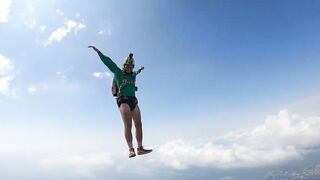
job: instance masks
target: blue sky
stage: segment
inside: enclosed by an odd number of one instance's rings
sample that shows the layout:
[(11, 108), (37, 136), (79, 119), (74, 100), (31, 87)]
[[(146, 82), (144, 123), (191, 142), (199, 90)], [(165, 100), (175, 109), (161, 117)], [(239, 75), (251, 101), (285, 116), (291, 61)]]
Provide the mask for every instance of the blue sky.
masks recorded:
[[(295, 167), (302, 167), (320, 164), (316, 157), (319, 153), (320, 103), (319, 55), (320, 1), (302, 1), (191, 1), (149, 1), (145, 0), (125, 1), (76, 1), (2, 0), (0, 4), (0, 147), (0, 179), (34, 179), (39, 176), (45, 179), (105, 179), (111, 176), (115, 179), (131, 178), (136, 179), (193, 179), (197, 177), (204, 179), (261, 179), (270, 171)], [(120, 66), (123, 60), (131, 51), (134, 55), (137, 66), (144, 65), (145, 69), (137, 79), (139, 105), (142, 111), (145, 146), (156, 149), (153, 154), (128, 160), (123, 131), (123, 125), (111, 91), (112, 74), (88, 45), (94, 45), (111, 58)]]

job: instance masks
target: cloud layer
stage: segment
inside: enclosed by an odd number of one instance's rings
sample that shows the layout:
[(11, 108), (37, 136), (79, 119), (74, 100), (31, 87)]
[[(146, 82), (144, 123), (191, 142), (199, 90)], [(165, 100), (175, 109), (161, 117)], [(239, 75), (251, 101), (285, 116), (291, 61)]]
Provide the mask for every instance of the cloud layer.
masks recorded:
[(10, 12), (11, 0), (1, 0), (0, 3), (0, 23), (4, 23), (8, 21), (8, 17)]
[(111, 159), (109, 154), (105, 153), (94, 153), (92, 154), (81, 154), (67, 155), (54, 158), (45, 158), (40, 160), (40, 163), (42, 167), (49, 169), (61, 169), (69, 171), (72, 173), (79, 175), (83, 177), (92, 178), (96, 177), (95, 176), (94, 172), (98, 170), (100, 170), (110, 166), (114, 163)]
[(160, 146), (157, 155), (156, 160), (167, 166), (177, 169), (186, 169), (192, 166), (224, 168), (252, 167), (273, 165), (286, 162), (292, 160), (297, 160), (302, 159), (305, 154), (313, 150), (313, 148), (320, 145), (320, 117), (301, 117), (286, 110), (282, 110), (276, 115), (272, 115), (267, 117), (263, 124), (249, 130), (238, 132), (233, 132), (227, 133), (211, 141), (200, 140), (196, 141), (174, 140), (166, 143)]
[(4, 56), (0, 54), (0, 94), (6, 95), (10, 95), (14, 94), (14, 90), (11, 89), (10, 86), (11, 81), (13, 80), (15, 76), (12, 73), (14, 66), (11, 60), (12, 59), (7, 58)]
[[(2, 153), (21, 154), (21, 148), (16, 148), (22, 146), (23, 153), (32, 154), (39, 154), (39, 157), (35, 157), (33, 163), (39, 165), (41, 171), (84, 178), (95, 178), (102, 172), (108, 170), (120, 173), (127, 173), (131, 174), (138, 173), (139, 176), (147, 177), (158, 172), (159, 168), (168, 167), (177, 170), (187, 169), (192, 167), (217, 168), (221, 169), (244, 168), (251, 168), (276, 165), (280, 163), (285, 163), (291, 161), (298, 161), (304, 158), (304, 156), (310, 152), (317, 151), (316, 147), (320, 145), (320, 117), (302, 117), (290, 112), (287, 110), (282, 110), (276, 115), (269, 115), (262, 124), (250, 129), (242, 131), (235, 131), (224, 134), (211, 140), (188, 140), (179, 139), (168, 142), (161, 145), (150, 155), (137, 157), (138, 164), (134, 161), (127, 161), (126, 151), (120, 153), (103, 151), (90, 150), (90, 152), (84, 149), (68, 146), (74, 139), (70, 139), (63, 137), (66, 142), (61, 142), (61, 137), (42, 137), (36, 138), (35, 134), (31, 135), (14, 138), (10, 136), (2, 137), (2, 141), (6, 148), (1, 150)], [(90, 147), (103, 143), (103, 140), (94, 142), (90, 138)], [(83, 139), (78, 139), (78, 144), (85, 144), (89, 142), (83, 142)], [(66, 148), (67, 151), (61, 153), (59, 146)], [(31, 145), (25, 147), (25, 142), (31, 142)], [(221, 179), (232, 179), (232, 177), (227, 176)]]

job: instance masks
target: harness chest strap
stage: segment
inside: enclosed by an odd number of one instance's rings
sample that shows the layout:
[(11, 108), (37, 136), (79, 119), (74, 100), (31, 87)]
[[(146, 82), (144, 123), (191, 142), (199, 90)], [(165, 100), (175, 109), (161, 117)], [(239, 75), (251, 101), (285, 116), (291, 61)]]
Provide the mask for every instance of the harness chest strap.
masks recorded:
[(118, 89), (118, 94), (117, 92), (119, 98), (120, 95), (121, 97), (121, 89), (123, 88), (127, 81), (126, 79), (123, 79), (121, 84), (120, 85)]
[(136, 83), (134, 82), (126, 80), (128, 79), (123, 79), (121, 84), (120, 85), (118, 89), (118, 93), (117, 93), (119, 98), (120, 95), (121, 97), (121, 91), (123, 87), (127, 84), (132, 84), (133, 85)]

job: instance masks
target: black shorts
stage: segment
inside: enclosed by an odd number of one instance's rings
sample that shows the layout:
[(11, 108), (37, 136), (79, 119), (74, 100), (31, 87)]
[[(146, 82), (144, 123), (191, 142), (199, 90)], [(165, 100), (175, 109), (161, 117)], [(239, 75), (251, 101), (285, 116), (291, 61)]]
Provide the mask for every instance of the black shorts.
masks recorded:
[(121, 96), (116, 99), (117, 100), (117, 104), (120, 109), (120, 105), (123, 103), (124, 103), (128, 104), (132, 112), (133, 109), (134, 111), (134, 109), (138, 103), (138, 101), (136, 97), (134, 96)]

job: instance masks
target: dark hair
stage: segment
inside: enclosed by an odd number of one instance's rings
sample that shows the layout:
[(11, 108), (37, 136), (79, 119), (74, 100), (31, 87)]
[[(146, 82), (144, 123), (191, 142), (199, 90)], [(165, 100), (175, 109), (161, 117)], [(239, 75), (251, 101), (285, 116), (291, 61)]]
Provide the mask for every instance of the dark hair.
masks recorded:
[(129, 59), (132, 59), (133, 55), (131, 52), (129, 55)]

